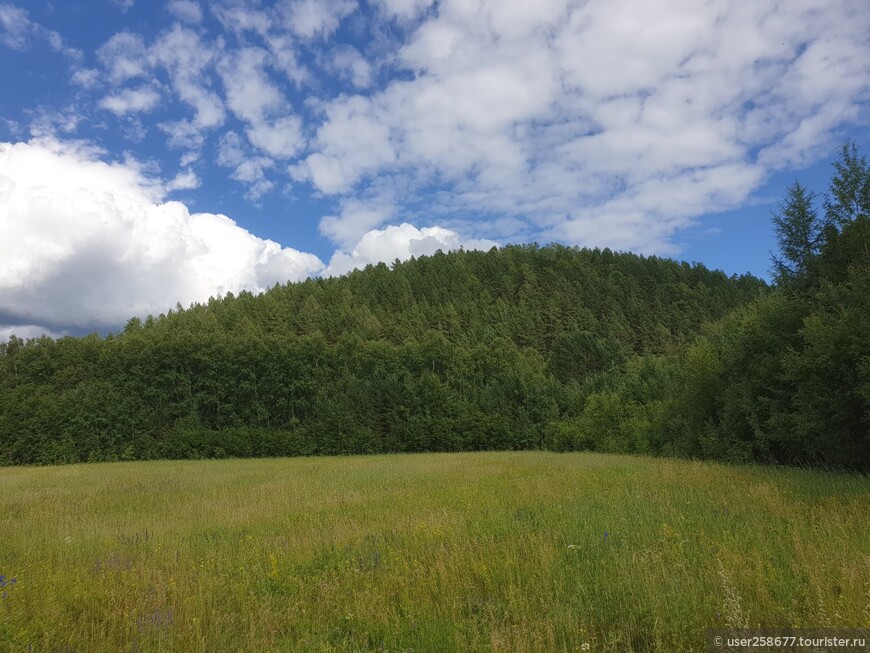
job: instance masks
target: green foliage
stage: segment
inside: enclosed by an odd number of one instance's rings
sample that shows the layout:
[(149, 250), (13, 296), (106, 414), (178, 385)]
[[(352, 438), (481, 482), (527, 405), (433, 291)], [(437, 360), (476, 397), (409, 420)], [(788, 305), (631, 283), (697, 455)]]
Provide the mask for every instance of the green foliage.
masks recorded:
[[(338, 279), (320, 279), (276, 287), (259, 296), (244, 292), (143, 320), (131, 319), (121, 333), (106, 337), (22, 340), (14, 338), (0, 348), (0, 462), (43, 463), (100, 460), (541, 448), (552, 438), (550, 425), (564, 419), (572, 423), (586, 399), (581, 390), (587, 380), (638, 356), (674, 351), (691, 339), (701, 325), (762, 294), (766, 285), (752, 277), (733, 277), (673, 261), (595, 250), (526, 246), (481, 252), (453, 252), (395, 264), (392, 270), (380, 264)], [(570, 447), (598, 447), (588, 426)], [(601, 449), (627, 450), (616, 435)]]
[[(666, 365), (672, 366), (675, 374), (662, 380), (663, 390), (651, 390), (630, 414), (646, 409), (653, 452), (734, 461), (757, 461), (870, 469), (870, 341), (865, 330), (870, 322), (870, 221), (864, 196), (870, 184), (870, 166), (849, 147), (843, 147), (826, 204), (828, 226), (803, 242), (813, 241), (812, 249), (792, 248), (789, 239), (782, 240), (782, 259), (794, 264), (780, 275), (780, 285), (774, 293), (764, 296), (705, 327), (701, 336), (684, 350), (668, 357)], [(624, 398), (634, 375), (626, 369), (612, 373), (611, 390)], [(779, 214), (796, 221), (779, 232), (806, 236), (807, 214)], [(811, 195), (799, 184), (790, 190), (792, 208)], [(614, 412), (598, 429), (612, 431), (625, 418)]]
[(780, 253), (772, 257), (773, 269), (777, 282), (781, 285), (802, 285), (809, 282), (808, 276), (820, 246), (823, 225), (814, 206), (815, 194), (796, 181), (787, 191), (787, 198), (779, 204), (777, 211), (772, 214), (772, 218)]
[[(633, 359), (600, 374), (584, 377), (577, 403), (582, 409), (547, 426), (547, 445), (556, 450), (582, 449), (683, 456), (740, 462), (744, 461), (870, 469), (870, 342), (866, 330), (870, 320), (870, 226), (866, 197), (870, 182), (870, 166), (849, 146), (843, 148), (832, 180), (824, 228), (812, 205), (812, 193), (797, 183), (774, 217), (782, 250), (778, 258), (779, 284), (774, 293), (765, 295), (704, 326), (698, 338), (674, 353)], [(554, 347), (550, 364), (557, 375), (561, 358)]]
[(865, 156), (858, 156), (857, 148), (854, 143), (847, 143), (840, 148), (840, 159), (834, 163), (835, 173), (831, 180), (828, 198), (825, 203), (826, 217), (827, 222), (837, 229), (842, 230), (862, 216), (870, 218), (870, 164)]
[(607, 370), (620, 362), (622, 354), (617, 345), (612, 342), (596, 336), (588, 330), (560, 333), (554, 340), (549, 358), (550, 371), (561, 382), (579, 381), (589, 375)]

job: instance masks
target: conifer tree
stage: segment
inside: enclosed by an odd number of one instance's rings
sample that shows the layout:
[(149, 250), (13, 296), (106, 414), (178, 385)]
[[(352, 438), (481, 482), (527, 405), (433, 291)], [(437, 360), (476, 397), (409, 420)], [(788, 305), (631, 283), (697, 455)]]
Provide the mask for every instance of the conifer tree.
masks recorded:
[(772, 255), (773, 271), (778, 284), (784, 286), (802, 286), (808, 283), (813, 262), (820, 249), (823, 224), (814, 205), (816, 194), (796, 180), (787, 190), (786, 199), (779, 203), (777, 211), (772, 213), (772, 219), (779, 248), (779, 255)]

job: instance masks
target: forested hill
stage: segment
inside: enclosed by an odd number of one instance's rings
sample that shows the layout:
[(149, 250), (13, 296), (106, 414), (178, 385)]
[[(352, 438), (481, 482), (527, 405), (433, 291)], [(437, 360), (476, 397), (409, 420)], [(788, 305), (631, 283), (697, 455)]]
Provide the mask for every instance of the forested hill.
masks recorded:
[(526, 245), (483, 251), (441, 253), (388, 266), (379, 264), (340, 278), (318, 279), (276, 287), (258, 297), (246, 292), (175, 311), (142, 324), (134, 318), (126, 327), (127, 334), (147, 327), (179, 333), (186, 332), (281, 336), (321, 335), (330, 343), (352, 336), (365, 340), (382, 340), (399, 345), (437, 331), (450, 341), (466, 345), (491, 343), (497, 337), (509, 338), (517, 347), (530, 347), (542, 353), (549, 351), (558, 335), (585, 330), (621, 349), (640, 352), (661, 351), (685, 340), (702, 323), (716, 318), (762, 293), (767, 285), (750, 275), (729, 277), (720, 272), (667, 259), (557, 246)]
[(132, 318), (123, 332), (106, 337), (16, 340), (0, 346), (0, 462), (16, 464), (169, 457), (272, 455), (545, 447), (552, 425), (582, 406), (581, 385), (589, 378), (640, 354), (667, 354), (693, 338), (701, 325), (767, 293), (767, 285), (752, 276), (732, 277), (699, 266), (651, 257), (561, 247), (511, 246), (486, 252), (451, 252), (387, 266), (382, 264), (341, 277), (278, 286), (258, 296), (243, 292), (142, 321)]

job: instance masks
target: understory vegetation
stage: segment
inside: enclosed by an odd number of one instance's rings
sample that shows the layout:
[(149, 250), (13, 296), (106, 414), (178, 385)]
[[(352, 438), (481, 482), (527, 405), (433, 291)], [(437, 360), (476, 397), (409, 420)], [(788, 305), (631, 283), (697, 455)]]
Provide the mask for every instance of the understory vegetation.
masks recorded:
[(168, 461), (6, 468), (0, 476), (0, 512), (4, 517), (0, 578), (0, 651), (306, 652), (401, 651), (525, 653), (590, 650), (602, 652), (705, 651), (707, 627), (861, 627), (869, 621), (870, 531), (865, 527), (870, 481), (866, 475), (582, 453), (491, 452), (360, 457), (213, 461)]
[(775, 285), (654, 257), (557, 246), (510, 246), (485, 252), (461, 251), (375, 266), (341, 277), (280, 285), (258, 296), (245, 292), (128, 323), (124, 331), (107, 337), (12, 339), (0, 346), (0, 464), (21, 464), (144, 459), (523, 449), (581, 450), (870, 469), (870, 199), (870, 165), (852, 146), (844, 146), (820, 212), (816, 196), (797, 182), (773, 216), (781, 250), (774, 259)]

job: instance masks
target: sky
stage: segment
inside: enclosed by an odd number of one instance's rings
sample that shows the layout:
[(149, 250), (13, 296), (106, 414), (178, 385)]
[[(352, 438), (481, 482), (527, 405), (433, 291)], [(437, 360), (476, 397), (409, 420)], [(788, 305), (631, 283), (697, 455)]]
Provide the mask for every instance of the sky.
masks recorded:
[(870, 11), (865, 0), (289, 0), (274, 2), (251, 0), (73, 0), (0, 4), (0, 338), (116, 331), (129, 319), (245, 289), (258, 293), (273, 285), (446, 250), (533, 242), (598, 247), (697, 261), (732, 274), (768, 275), (769, 253), (776, 245), (768, 218), (788, 185), (798, 178), (823, 196), (839, 144), (853, 140), (864, 154), (870, 150)]

